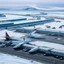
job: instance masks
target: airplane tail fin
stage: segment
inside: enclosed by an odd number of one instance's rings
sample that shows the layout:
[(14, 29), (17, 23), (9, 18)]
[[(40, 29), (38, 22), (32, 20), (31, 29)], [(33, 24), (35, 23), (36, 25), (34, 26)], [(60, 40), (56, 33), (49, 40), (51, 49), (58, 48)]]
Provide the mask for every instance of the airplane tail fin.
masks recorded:
[(7, 42), (10, 38), (10, 37), (6, 31), (5, 35), (6, 33), (6, 38), (5, 36)]
[(31, 34), (33, 34), (37, 31), (35, 30), (30, 33)]

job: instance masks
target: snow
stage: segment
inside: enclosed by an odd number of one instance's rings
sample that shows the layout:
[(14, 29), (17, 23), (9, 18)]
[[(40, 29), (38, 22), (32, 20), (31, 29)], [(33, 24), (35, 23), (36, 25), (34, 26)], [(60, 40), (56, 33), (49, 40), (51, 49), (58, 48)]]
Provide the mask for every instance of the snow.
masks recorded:
[(42, 19), (44, 20), (28, 20), (24, 21), (14, 22), (14, 24), (26, 23), (31, 22), (43, 21), (46, 19)]
[[(35, 26), (32, 26), (28, 27), (22, 27), (22, 29), (33, 30), (33, 29), (37, 29), (39, 28)], [(21, 28), (20, 27), (20, 29), (21, 29)]]
[[(23, 27), (23, 29), (30, 30), (36, 29), (39, 30), (47, 31), (60, 32), (64, 32), (64, 26), (62, 28), (58, 28), (63, 25), (64, 25), (64, 21), (64, 20), (59, 19), (55, 19), (55, 22), (52, 22), (40, 25), (33, 26), (27, 27)], [(45, 27), (47, 26), (50, 26), (50, 28)], [(56, 21), (60, 21), (61, 22), (56, 22)], [(52, 28), (55, 27), (55, 29)]]
[(41, 16), (41, 20), (46, 20), (46, 18), (42, 17)]
[(35, 42), (31, 42), (29, 43), (34, 44), (38, 46), (43, 46), (52, 48), (62, 50), (64, 51), (64, 45), (55, 43), (48, 42), (42, 41), (33, 41)]
[(49, 14), (46, 16), (52, 17), (63, 18), (64, 18), (64, 14), (58, 14), (60, 13), (56, 14)]
[(2, 24), (8, 24), (13, 22), (0, 22), (0, 26)]
[[(39, 26), (39, 30), (43, 30), (52, 31), (60, 32), (64, 32), (64, 26), (62, 28), (58, 28), (63, 25), (64, 25), (64, 21), (64, 20), (54, 19), (57, 21), (61, 21), (59, 22), (55, 22), (47, 23), (43, 25), (41, 25)], [(50, 26), (50, 28), (48, 28), (45, 26)], [(55, 27), (55, 29), (52, 28)], [(37, 27), (37, 26), (36, 25), (36, 27)], [(40, 26), (41, 26), (41, 27), (40, 28)]]
[(5, 30), (0, 30), (0, 39), (4, 37), (5, 37), (5, 33), (7, 32), (8, 33), (10, 37), (20, 38), (26, 35), (24, 34), (18, 33), (13, 31)]
[(15, 56), (14, 56), (8, 54), (0, 53), (0, 64), (43, 64), (45, 63), (40, 63), (35, 61), (31, 62), (33, 60), (29, 60), (25, 59)]
[(16, 15), (6, 15), (6, 17), (2, 18), (0, 18), (0, 21), (4, 20), (8, 20), (17, 19), (24, 18), (24, 17)]

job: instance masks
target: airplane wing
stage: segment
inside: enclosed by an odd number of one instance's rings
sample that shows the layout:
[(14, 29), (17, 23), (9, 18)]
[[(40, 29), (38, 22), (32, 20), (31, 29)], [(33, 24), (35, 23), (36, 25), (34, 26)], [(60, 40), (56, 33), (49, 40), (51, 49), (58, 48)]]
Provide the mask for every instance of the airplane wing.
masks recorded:
[(39, 47), (35, 47), (30, 50), (29, 51), (30, 55), (31, 54), (37, 53), (37, 52), (39, 49)]
[(19, 43), (12, 48), (15, 50), (16, 50), (20, 48), (22, 48), (22, 47), (24, 43), (25, 42), (20, 42), (22, 43)]
[(44, 35), (42, 35), (34, 32), (29, 35), (27, 36), (31, 38), (41, 39), (45, 39)]

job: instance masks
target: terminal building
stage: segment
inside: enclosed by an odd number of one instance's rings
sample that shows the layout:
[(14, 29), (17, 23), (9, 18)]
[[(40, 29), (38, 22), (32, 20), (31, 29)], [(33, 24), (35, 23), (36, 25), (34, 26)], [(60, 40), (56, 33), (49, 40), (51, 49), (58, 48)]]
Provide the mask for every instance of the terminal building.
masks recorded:
[(18, 26), (21, 25), (22, 27), (25, 26), (30, 26), (42, 24), (53, 22), (54, 22), (54, 19), (52, 18), (47, 18), (49, 19), (41, 20), (29, 20), (25, 21), (21, 22), (23, 21), (19, 22), (14, 22), (14, 26)]
[(22, 26), (29, 26), (42, 24), (53, 22), (54, 22), (54, 19), (52, 18), (44, 18), (43, 16), (43, 19), (37, 19), (31, 20), (27, 19), (27, 17), (17, 15), (13, 15), (7, 14), (9, 15), (5, 14), (7, 15), (2, 14), (0, 15), (5, 17), (4, 18), (0, 18), (0, 28), (15, 27), (18, 26), (24, 27)]
[[(18, 20), (22, 20), (20, 19), (15, 20), (17, 19), (13, 20), (12, 21), (12, 22), (8, 22), (7, 23), (8, 19), (6, 22), (1, 22), (0, 27), (5, 28), (3, 27), (7, 27), (14, 26), (12, 27), (18, 26), (22, 26), (20, 27), (26, 26), (37, 25), (46, 23), (53, 22), (54, 22), (54, 19), (50, 19), (42, 20), (31, 20), (21, 21), (17, 21)], [(17, 22), (13, 22), (14, 21), (16, 20)], [(10, 25), (7, 25), (8, 24)]]
[(63, 26), (64, 22), (59, 23), (61, 22), (50, 22), (48, 23), (47, 23), (43, 25), (44, 24), (33, 26), (27, 27), (17, 28), (16, 31), (19, 32), (26, 32), (24, 33), (28, 32), (27, 33), (34, 31), (35, 29), (37, 33), (44, 34), (52, 36), (59, 36), (64, 37), (64, 24)]
[(0, 14), (0, 22), (13, 22), (20, 21), (27, 20), (27, 18), (22, 16), (17, 15), (13, 15), (7, 14), (9, 15), (5, 14)]
[(13, 26), (14, 24), (10, 22), (6, 22), (4, 23), (0, 23), (0, 28), (5, 28)]

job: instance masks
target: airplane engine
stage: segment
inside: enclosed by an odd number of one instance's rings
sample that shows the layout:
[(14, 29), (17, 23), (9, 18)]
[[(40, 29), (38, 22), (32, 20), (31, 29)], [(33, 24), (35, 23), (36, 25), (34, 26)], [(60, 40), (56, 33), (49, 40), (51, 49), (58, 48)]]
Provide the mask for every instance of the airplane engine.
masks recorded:
[(37, 52), (39, 48), (38, 47), (34, 47), (36, 48), (33, 48), (30, 50), (29, 51), (30, 54), (34, 54), (37, 53)]

